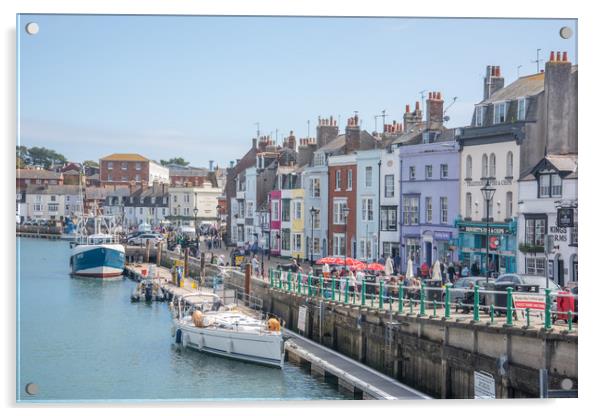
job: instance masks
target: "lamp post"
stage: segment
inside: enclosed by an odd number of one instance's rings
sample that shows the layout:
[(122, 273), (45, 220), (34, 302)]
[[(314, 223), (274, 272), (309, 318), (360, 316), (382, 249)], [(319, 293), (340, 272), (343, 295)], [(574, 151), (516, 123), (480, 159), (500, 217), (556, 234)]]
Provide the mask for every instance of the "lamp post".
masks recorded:
[(490, 203), (494, 195), (496, 190), (491, 186), (489, 177), (484, 187), (480, 189), (486, 204), (486, 269), (486, 281), (488, 284), (490, 275), (489, 260), (489, 230), (490, 208)]
[(348, 216), (350, 212), (350, 209), (346, 206), (342, 209), (344, 217), (345, 223), (345, 230), (344, 251), (344, 266), (346, 270), (347, 268), (347, 238), (348, 238), (347, 234), (347, 230)]
[(315, 215), (318, 211), (319, 210), (312, 206), (310, 210), (311, 216), (311, 232), (310, 253), (310, 263), (313, 270), (314, 262), (314, 221)]

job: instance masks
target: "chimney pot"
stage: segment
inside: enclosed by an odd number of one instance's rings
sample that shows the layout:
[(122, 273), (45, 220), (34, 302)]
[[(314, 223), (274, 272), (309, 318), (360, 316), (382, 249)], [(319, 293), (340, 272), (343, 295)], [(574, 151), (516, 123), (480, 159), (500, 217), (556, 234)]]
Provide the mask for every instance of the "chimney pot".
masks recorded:
[(551, 50), (550, 55), (549, 61), (551, 62), (554, 62), (555, 60), (555, 56), (554, 51), (552, 51)]
[(557, 51), (556, 54), (556, 61), (559, 62), (561, 61), (561, 55), (560, 51)]
[(563, 52), (562, 61), (564, 62), (568, 62), (568, 55), (567, 51), (565, 51)]
[(490, 73), (491, 76), (495, 76), (495, 66), (491, 66)]
[(416, 101), (415, 104), (415, 110), (419, 110), (420, 109), (420, 105), (419, 101)]
[(406, 104), (405, 109), (405, 113), (410, 113), (410, 105), (408, 104)]
[(496, 66), (496, 77), (500, 77), (501, 75), (500, 67), (498, 66)]
[(429, 92), (428, 100), (429, 98), (429, 100), (432, 99), (432, 94), (433, 96), (432, 92)]

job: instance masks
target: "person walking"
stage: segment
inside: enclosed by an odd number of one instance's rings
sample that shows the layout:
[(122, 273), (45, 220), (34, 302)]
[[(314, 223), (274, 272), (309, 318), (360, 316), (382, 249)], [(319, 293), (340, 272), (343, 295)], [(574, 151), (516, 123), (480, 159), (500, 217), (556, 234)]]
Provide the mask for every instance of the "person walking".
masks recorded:
[(259, 262), (257, 258), (257, 255), (254, 255), (252, 259), (252, 267), (253, 273), (255, 276), (259, 276), (260, 271), (259, 268)]
[(455, 275), (456, 271), (453, 262), (450, 261), (448, 264), (447, 270), (448, 282), (453, 284)]
[(479, 276), (479, 272), (480, 272), (478, 264), (476, 260), (472, 263), (472, 265), (470, 270), (472, 276)]

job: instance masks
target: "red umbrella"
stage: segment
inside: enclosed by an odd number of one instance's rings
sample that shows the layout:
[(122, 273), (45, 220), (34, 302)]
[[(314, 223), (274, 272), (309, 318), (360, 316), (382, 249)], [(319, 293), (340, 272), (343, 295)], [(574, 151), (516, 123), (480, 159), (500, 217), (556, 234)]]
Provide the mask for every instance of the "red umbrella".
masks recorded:
[(385, 266), (379, 263), (370, 263), (367, 267), (368, 270), (375, 271), (383, 271), (385, 270)]
[[(341, 260), (339, 258), (331, 257), (325, 257), (316, 261), (316, 264), (337, 264), (337, 261)], [(342, 263), (342, 260), (341, 261)]]

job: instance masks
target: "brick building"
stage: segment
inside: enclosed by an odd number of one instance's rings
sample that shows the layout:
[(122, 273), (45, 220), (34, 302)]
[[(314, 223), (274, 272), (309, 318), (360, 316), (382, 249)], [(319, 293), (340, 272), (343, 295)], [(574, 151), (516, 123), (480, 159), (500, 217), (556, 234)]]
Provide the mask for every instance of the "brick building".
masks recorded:
[(116, 153), (104, 157), (100, 159), (100, 180), (101, 186), (110, 185), (121, 185), (126, 186), (131, 184), (140, 185), (149, 185), (156, 181), (160, 183), (169, 183), (169, 169), (154, 162), (138, 154), (124, 154)]
[[(329, 159), (328, 202), (328, 251), (330, 255), (339, 256), (356, 257), (356, 193), (355, 189), (357, 176), (356, 155), (353, 153), (348, 155), (333, 156)], [(348, 209), (348, 216), (344, 215)]]

